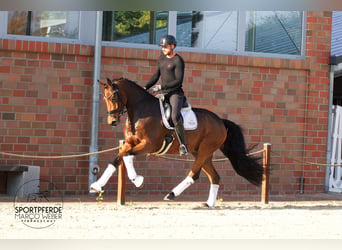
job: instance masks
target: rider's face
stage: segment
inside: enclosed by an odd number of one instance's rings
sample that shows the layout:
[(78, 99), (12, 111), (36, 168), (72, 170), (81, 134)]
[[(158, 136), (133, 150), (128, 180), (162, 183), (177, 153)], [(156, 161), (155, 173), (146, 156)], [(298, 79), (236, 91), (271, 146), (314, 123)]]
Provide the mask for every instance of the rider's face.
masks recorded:
[(162, 53), (166, 56), (171, 55), (173, 52), (173, 45), (164, 45), (166, 46), (162, 46)]

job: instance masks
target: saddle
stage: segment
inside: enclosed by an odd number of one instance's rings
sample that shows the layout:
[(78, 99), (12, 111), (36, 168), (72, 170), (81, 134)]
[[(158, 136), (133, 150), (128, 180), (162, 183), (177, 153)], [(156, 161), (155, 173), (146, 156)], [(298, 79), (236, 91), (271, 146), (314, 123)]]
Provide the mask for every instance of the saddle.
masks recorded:
[[(155, 96), (159, 99), (160, 107), (160, 109), (163, 123), (166, 128), (169, 129), (169, 133), (165, 136), (163, 143), (160, 149), (156, 152), (152, 153), (152, 155), (159, 155), (159, 156), (164, 154), (168, 151), (172, 144), (175, 138), (174, 137), (172, 131), (173, 130), (175, 129), (173, 124), (171, 120), (171, 105), (165, 100), (165, 96), (163, 94), (159, 94)], [(183, 119), (184, 129), (187, 130), (194, 130), (198, 127), (197, 118), (189, 103), (185, 100), (183, 104), (183, 106), (181, 110), (181, 114)]]
[[(184, 130), (194, 130), (198, 127), (197, 118), (190, 104), (185, 100), (183, 104), (183, 106), (181, 110), (181, 114), (183, 119)], [(164, 126), (168, 129), (171, 130), (175, 130), (174, 125), (172, 121), (171, 120), (171, 106), (165, 98), (166, 97), (162, 94), (158, 94), (156, 97), (159, 99), (160, 107), (161, 114)]]

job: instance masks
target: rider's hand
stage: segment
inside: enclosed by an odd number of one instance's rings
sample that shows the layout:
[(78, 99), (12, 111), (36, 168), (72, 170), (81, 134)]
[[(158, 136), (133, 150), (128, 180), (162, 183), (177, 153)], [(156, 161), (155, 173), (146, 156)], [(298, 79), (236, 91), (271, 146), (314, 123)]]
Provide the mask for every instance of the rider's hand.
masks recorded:
[(153, 94), (155, 92), (159, 92), (157, 91), (161, 90), (161, 85), (157, 84), (159, 85), (155, 85), (152, 89)]

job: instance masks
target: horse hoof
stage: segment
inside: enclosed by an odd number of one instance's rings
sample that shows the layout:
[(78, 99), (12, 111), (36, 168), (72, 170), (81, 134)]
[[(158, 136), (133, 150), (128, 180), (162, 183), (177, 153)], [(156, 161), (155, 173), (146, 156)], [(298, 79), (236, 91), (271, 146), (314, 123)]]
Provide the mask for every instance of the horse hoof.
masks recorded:
[(143, 189), (144, 185), (144, 183), (141, 184), (141, 185), (137, 187), (139, 189)]
[(102, 192), (102, 187), (96, 182), (95, 182), (91, 184), (90, 188), (89, 193), (98, 193)]
[(171, 192), (167, 194), (164, 198), (164, 200), (174, 200), (175, 196), (173, 192)]
[(135, 179), (132, 181), (137, 188), (141, 189), (143, 186), (144, 177), (143, 176), (137, 175)]
[(210, 206), (205, 202), (206, 203), (202, 203), (202, 207), (205, 208), (210, 208)]
[(209, 209), (214, 208), (214, 206), (210, 206), (207, 202), (203, 203), (202, 204), (202, 208), (206, 208)]

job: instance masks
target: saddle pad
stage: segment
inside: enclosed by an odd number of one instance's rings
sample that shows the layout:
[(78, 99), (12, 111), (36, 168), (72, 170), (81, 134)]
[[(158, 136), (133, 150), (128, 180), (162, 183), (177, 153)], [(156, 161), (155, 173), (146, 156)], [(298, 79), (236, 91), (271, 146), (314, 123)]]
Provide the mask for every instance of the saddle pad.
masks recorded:
[[(197, 118), (193, 110), (192, 110), (190, 104), (189, 107), (182, 108), (181, 110), (181, 114), (183, 118), (184, 125), (184, 129), (187, 130), (194, 130), (198, 127)], [(164, 110), (163, 102), (161, 98), (159, 98), (160, 108), (162, 118), (164, 126), (168, 129), (173, 130), (174, 130), (174, 127), (171, 126), (166, 118)]]

